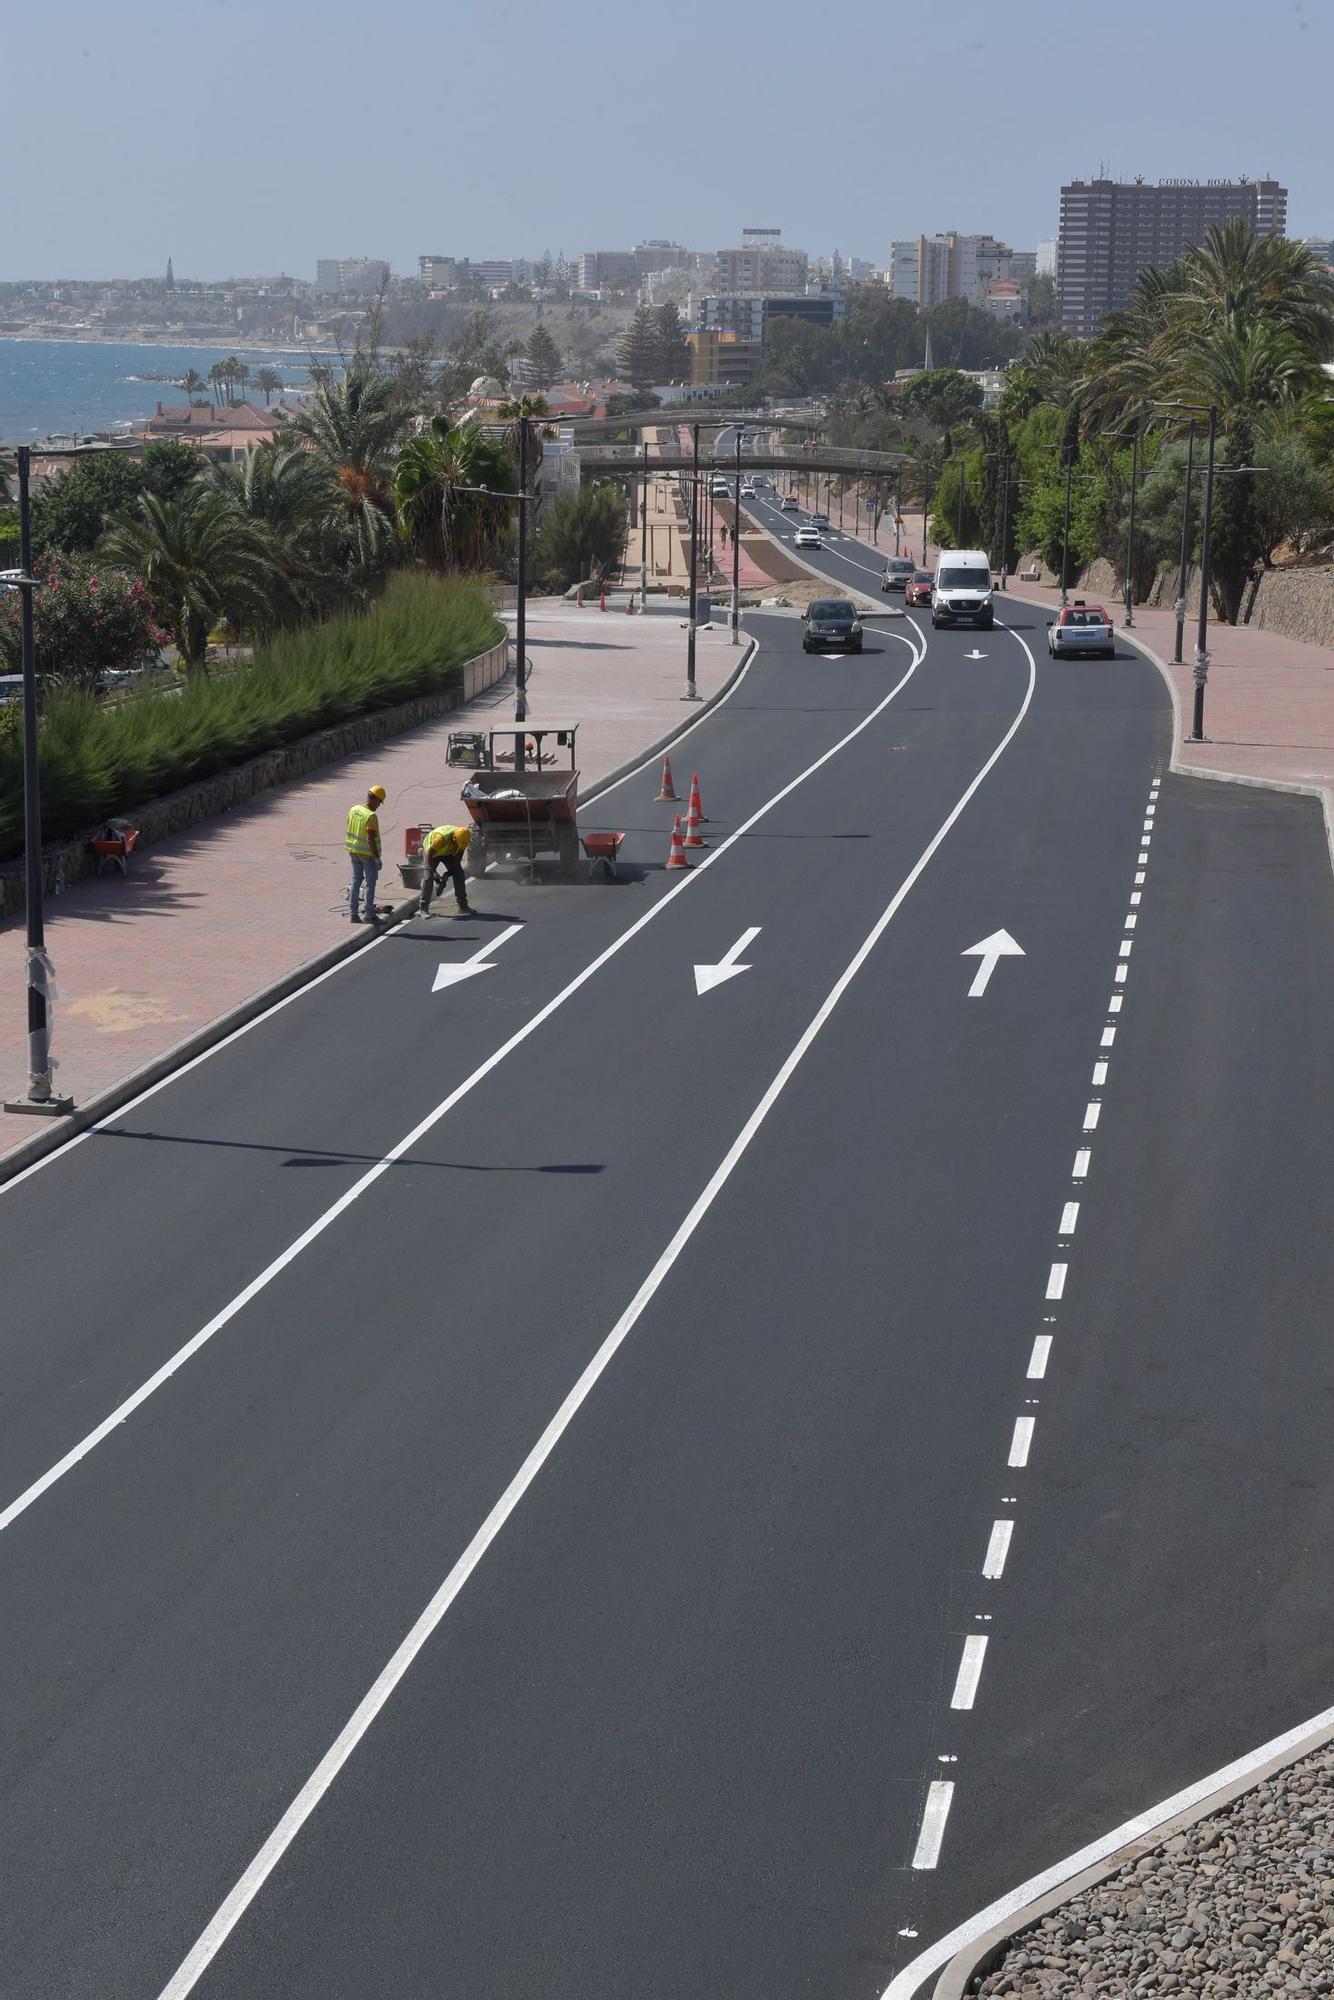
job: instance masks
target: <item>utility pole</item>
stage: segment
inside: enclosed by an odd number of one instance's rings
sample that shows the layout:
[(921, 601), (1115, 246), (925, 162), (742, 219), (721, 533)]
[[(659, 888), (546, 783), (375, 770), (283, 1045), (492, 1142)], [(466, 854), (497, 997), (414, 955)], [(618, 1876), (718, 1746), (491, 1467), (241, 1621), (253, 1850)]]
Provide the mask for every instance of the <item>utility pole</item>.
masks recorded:
[(1127, 629), (1133, 629), (1134, 621), (1134, 542), (1139, 456), (1139, 432), (1137, 428), (1132, 434), (1132, 471), (1129, 506), (1126, 563), (1125, 622)]
[(1060, 604), (1064, 607), (1068, 602), (1069, 546), (1072, 478), (1073, 472), (1073, 454), (1067, 457), (1064, 503), (1061, 586)]
[(20, 535), (20, 566), (18, 574), (8, 573), (6, 583), (20, 590), (23, 731), (28, 1089), (25, 1097), (4, 1103), (5, 1111), (47, 1116), (63, 1115), (73, 1108), (73, 1099), (56, 1095), (52, 1087), (50, 1047), (50, 1009), (51, 968), (44, 942), (38, 713), (34, 635), (30, 503), (30, 446), (16, 447)]
[(1001, 591), (1007, 591), (1009, 520), (1010, 473), (1010, 455), (1008, 451), (1002, 455), (1002, 516), (1000, 552)]
[(641, 614), (647, 610), (648, 540), (648, 497), (649, 493), (648, 444), (645, 439), (641, 445), (644, 460), (642, 484), (641, 515), (640, 607)]
[(736, 433), (736, 450), (733, 535), (732, 551), (733, 561), (731, 623), (731, 642), (733, 646), (739, 644), (739, 548), (741, 480), (742, 431), (739, 424)]
[[(516, 643), (516, 689), (515, 720), (517, 724), (525, 724), (527, 716), (526, 685), (526, 568), (527, 542), (527, 468), (528, 418), (521, 414), (518, 420), (518, 464), (519, 492), (517, 538), (517, 586), (515, 631)], [(515, 770), (523, 768), (525, 755), (524, 738), (516, 738), (515, 757)]]
[(1177, 600), (1174, 606), (1175, 629), (1173, 664), (1182, 664), (1183, 657), (1184, 632), (1186, 609), (1186, 583), (1188, 571), (1191, 491), (1195, 426), (1193, 417), (1188, 428), (1188, 454), (1183, 504), (1181, 546)]

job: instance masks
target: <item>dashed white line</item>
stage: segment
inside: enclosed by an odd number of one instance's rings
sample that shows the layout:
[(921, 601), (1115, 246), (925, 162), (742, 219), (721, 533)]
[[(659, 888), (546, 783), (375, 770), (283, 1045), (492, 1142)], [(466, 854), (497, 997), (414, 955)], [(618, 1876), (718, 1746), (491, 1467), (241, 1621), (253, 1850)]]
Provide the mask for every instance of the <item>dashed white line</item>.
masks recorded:
[(986, 1635), (971, 1635), (965, 1638), (950, 1707), (954, 1710), (971, 1710), (975, 1700), (988, 1641)]
[(1137, 928), (1138, 918), (1137, 914), (1133, 912), (1126, 916), (1124, 923), (1124, 928), (1128, 931), (1132, 931)]
[(1068, 1265), (1061, 1262), (1053, 1262), (1051, 1266), (1045, 1296), (1047, 1300), (1059, 1300), (1063, 1295)]
[(1135, 875), (1134, 880), (1137, 885), (1142, 885), (1146, 879), (1146, 871), (1142, 869), (1138, 869)]
[(1103, 1028), (1100, 1045), (1104, 1048), (1109, 1048), (1114, 1045), (1116, 1033), (1116, 1027), (1110, 1025)]
[(1013, 1520), (1001, 1518), (993, 1522), (982, 1572), (984, 1579), (999, 1580), (1003, 1573), (1011, 1542), (1014, 1524)]
[(1109, 1065), (1104, 1060), (1095, 1063), (1092, 1075), (1092, 1087), (1099, 1088), (1106, 1084)]
[(1100, 1113), (1100, 1103), (1096, 1101), (1090, 1101), (1086, 1106), (1083, 1124), (1084, 1131), (1089, 1132), (1095, 1130), (1098, 1124)]
[(1040, 1380), (1044, 1378), (1051, 1350), (1052, 1336), (1044, 1334), (1035, 1337), (1026, 1374), (1029, 1380)]
[(1036, 1420), (1032, 1417), (1022, 1416), (1015, 1420), (1007, 1464), (1010, 1468), (1021, 1468), (1027, 1465)]
[(934, 1781), (930, 1785), (919, 1836), (912, 1862), (913, 1869), (934, 1869), (937, 1865), (954, 1790), (954, 1781)]
[(1064, 1204), (1058, 1235), (1062, 1237), (1069, 1237), (1074, 1233), (1078, 1220), (1080, 1204), (1072, 1201)]
[(1142, 892), (1137, 889), (1132, 891), (1130, 898), (1130, 907), (1136, 908), (1142, 903)]
[(1124, 959), (1130, 956), (1132, 949), (1132, 940), (1123, 939), (1120, 943), (1119, 948), (1119, 956)]
[(1113, 994), (1109, 1000), (1109, 1011), (1113, 1013), (1119, 1013), (1122, 1009), (1124, 996), (1119, 994)]
[(1072, 1179), (1083, 1179), (1087, 1177), (1091, 1158), (1091, 1150), (1087, 1148), (1077, 1149), (1072, 1170)]

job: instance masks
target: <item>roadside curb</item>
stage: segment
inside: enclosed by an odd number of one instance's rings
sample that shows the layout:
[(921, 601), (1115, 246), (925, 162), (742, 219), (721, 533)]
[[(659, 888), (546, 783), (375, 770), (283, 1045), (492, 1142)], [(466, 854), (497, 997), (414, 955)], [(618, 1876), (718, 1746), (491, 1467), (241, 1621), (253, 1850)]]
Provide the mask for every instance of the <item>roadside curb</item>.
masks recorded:
[(1334, 1722), (1327, 1722), (1244, 1775), (1223, 1784), (1185, 1810), (1172, 1814), (1100, 1861), (1071, 1875), (1061, 1884), (1014, 1912), (957, 1953), (944, 1968), (931, 1992), (931, 2000), (965, 2000), (972, 1981), (994, 1970), (1016, 1938), (1076, 1897), (1097, 1886), (1159, 1848), (1172, 1837), (1228, 1808), (1235, 1800), (1334, 1741)]
[[(1121, 625), (1119, 634), (1157, 668), (1167, 686), (1173, 713), (1173, 746), (1168, 768), (1169, 774), (1276, 791), (1314, 798), (1320, 800), (1331, 867), (1334, 871), (1334, 788), (1315, 782), (1218, 770), (1180, 761), (1179, 753), (1185, 741), (1184, 722), (1180, 697), (1170, 666), (1132, 629)], [(1008, 598), (1039, 608), (1050, 608), (1049, 600), (1035, 598), (1007, 589), (1003, 594)]]
[[(108, 1088), (65, 1117), (55, 1119), (0, 1157), (0, 1187), (124, 1107), (133, 1099), (325, 973), (367, 947), (396, 924), (408, 920), (418, 905), (415, 895), (395, 907), (372, 935), (362, 927), (285, 973)], [(758, 650), (759, 640), (751, 634), (734, 669), (725, 682), (667, 734), (601, 779), (577, 800), (581, 807), (663, 752), (730, 692)]]

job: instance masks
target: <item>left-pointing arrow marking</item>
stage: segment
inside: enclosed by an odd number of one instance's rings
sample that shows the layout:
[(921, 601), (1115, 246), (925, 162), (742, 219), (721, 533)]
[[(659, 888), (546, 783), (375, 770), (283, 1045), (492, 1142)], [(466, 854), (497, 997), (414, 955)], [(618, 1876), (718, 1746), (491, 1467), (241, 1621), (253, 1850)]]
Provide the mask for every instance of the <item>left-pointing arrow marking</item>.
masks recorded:
[(715, 987), (752, 968), (737, 962), (741, 954), (760, 933), (760, 927), (752, 927), (744, 932), (718, 962), (710, 964), (695, 964), (693, 968), (697, 994), (701, 996)]
[(473, 957), (458, 964), (441, 963), (434, 974), (432, 992), (456, 985), (479, 973), (494, 969), (487, 959), (487, 955), (495, 951), (512, 936), (516, 935), (524, 926), (512, 925), (494, 937), (487, 940)]
[(965, 949), (960, 955), (979, 957), (981, 961), (969, 990), (968, 997), (979, 997), (983, 994), (1000, 958), (1006, 956), (1024, 956), (1024, 951), (1005, 929), (1001, 929), (973, 946)]

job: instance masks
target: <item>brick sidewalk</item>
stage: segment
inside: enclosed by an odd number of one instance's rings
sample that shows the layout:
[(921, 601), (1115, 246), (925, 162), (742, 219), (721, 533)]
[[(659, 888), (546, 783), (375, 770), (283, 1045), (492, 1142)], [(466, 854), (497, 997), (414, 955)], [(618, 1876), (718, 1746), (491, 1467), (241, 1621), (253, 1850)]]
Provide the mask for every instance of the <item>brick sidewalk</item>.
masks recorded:
[[(90, 878), (45, 903), (47, 941), (59, 985), (52, 1044), (59, 1088), (85, 1103), (345, 936), (348, 868), (342, 842), (346, 811), (376, 781), (386, 785), (380, 901), (402, 900), (397, 868), (407, 824), (458, 817), (460, 774), (444, 765), (448, 731), (512, 717), (513, 682), (507, 679), (464, 708), (135, 854), (127, 877)], [(632, 616), (544, 603), (529, 608), (530, 717), (578, 720), (581, 785), (585, 790), (683, 721), (685, 639), (677, 618)], [(0, 1086), (7, 1097), (26, 1089), (25, 936), (21, 913), (0, 931)], [(706, 699), (718, 691), (742, 656), (716, 628), (698, 635), (697, 686)], [(32, 1117), (0, 1115), (0, 1157), (44, 1128)]]

